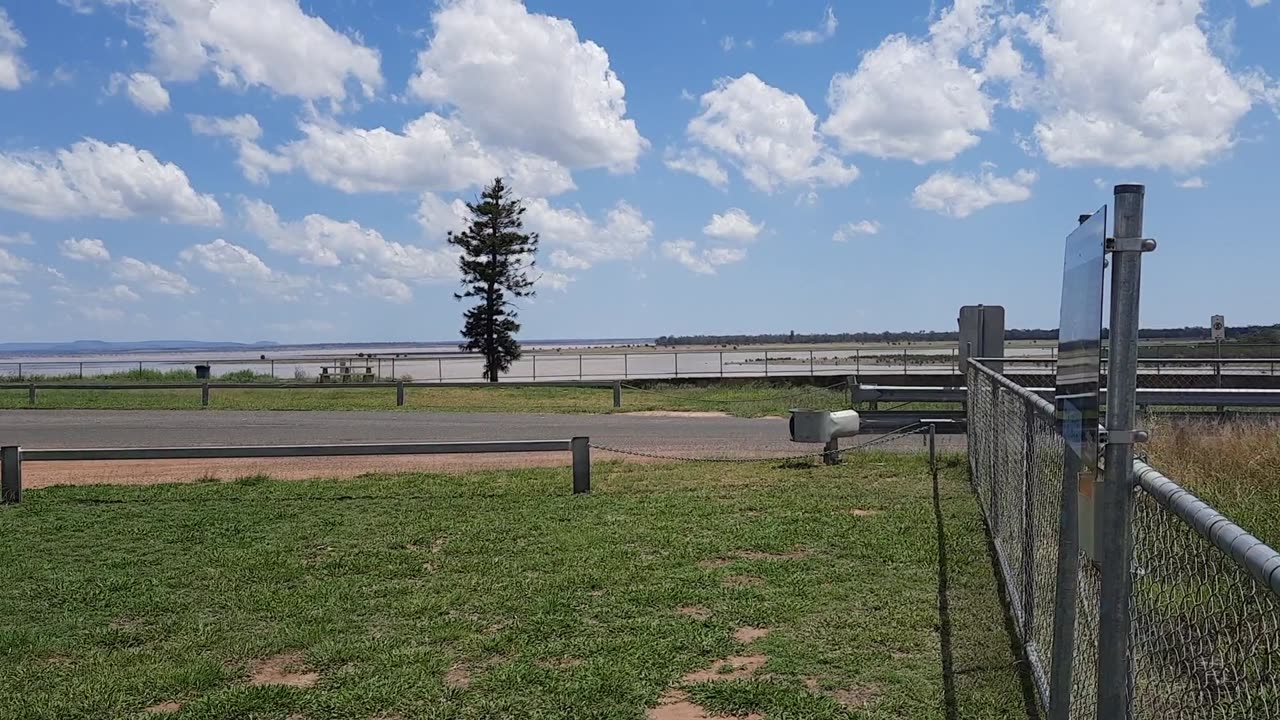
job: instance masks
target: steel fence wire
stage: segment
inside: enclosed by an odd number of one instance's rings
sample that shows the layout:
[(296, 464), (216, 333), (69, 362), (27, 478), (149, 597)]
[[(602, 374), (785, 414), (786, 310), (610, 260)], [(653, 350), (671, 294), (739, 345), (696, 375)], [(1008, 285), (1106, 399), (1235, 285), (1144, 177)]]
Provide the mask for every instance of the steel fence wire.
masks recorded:
[[(1134, 488), (1132, 636), (1130, 640), (1132, 717), (1183, 719), (1280, 718), (1280, 555), (1150, 467), (1138, 462)], [(1053, 618), (1057, 592), (1055, 572), (1060, 535), (1064, 443), (1049, 404), (1028, 399), (1025, 390), (1003, 376), (973, 364), (967, 371), (968, 443), (972, 485), (988, 526), (1019, 639), (1044, 704), (1048, 701), (1047, 683), (1053, 672)], [(1078, 559), (1077, 613), (1071, 661), (1071, 718), (1094, 718), (1097, 714), (1100, 572), (1083, 554)]]
[[(1131, 644), (1134, 680), (1134, 717), (1171, 720), (1257, 718), (1280, 718), (1280, 598), (1272, 589), (1280, 583), (1280, 574), (1268, 585), (1158, 502), (1153, 495), (1139, 490), (1134, 509), (1134, 585), (1132, 612), (1134, 632)], [(1232, 524), (1224, 518), (1214, 525), (1219, 537)], [(1271, 550), (1254, 539), (1253, 551), (1256, 555)]]

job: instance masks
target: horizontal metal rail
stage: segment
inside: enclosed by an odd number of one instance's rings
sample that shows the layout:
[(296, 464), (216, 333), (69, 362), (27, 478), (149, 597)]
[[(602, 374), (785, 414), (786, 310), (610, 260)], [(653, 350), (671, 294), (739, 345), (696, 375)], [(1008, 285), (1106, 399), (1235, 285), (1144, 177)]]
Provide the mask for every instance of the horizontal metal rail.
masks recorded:
[[(1280, 389), (1229, 389), (1206, 388), (1202, 389), (1138, 389), (1137, 404), (1142, 406), (1235, 407), (1280, 408)], [(960, 403), (965, 401), (967, 389), (963, 387), (955, 388), (939, 387), (860, 385), (854, 389), (853, 398), (855, 402), (921, 402)], [(1054, 388), (1023, 388), (1052, 403), (1055, 393)]]
[(480, 382), (384, 381), (358, 382), (255, 382), (244, 383), (222, 382), (148, 383), (74, 383), (52, 382), (20, 383), (0, 383), (0, 389), (11, 389), (20, 390), (34, 387), (38, 390), (114, 390), (188, 389), (197, 390), (207, 387), (211, 389), (323, 389), (394, 388), (402, 386), (409, 388), (488, 388), (492, 387), (507, 388), (547, 387), (594, 388), (606, 389), (614, 387), (617, 383), (612, 381), (574, 381), (484, 383)]
[(587, 436), (563, 440), (376, 443), (354, 444), (155, 447), (113, 448), (58, 448), (28, 449), (17, 446), (0, 446), (0, 503), (16, 503), (20, 501), (22, 488), (22, 466), (24, 462), (262, 458), (409, 455), (549, 452), (572, 452), (573, 492), (577, 494), (590, 492), (590, 445)]
[[(1138, 365), (1176, 365), (1180, 364), (1193, 365), (1245, 365), (1250, 364), (1259, 365), (1280, 364), (1280, 358), (1262, 357), (1255, 358), (1235, 357), (1172, 358), (1152, 357), (1139, 357)], [(995, 358), (971, 358), (975, 361), (986, 363), (1037, 363), (1054, 364), (1058, 363), (1058, 358), (1051, 356), (1007, 356)], [(1101, 357), (1101, 363), (1108, 363), (1108, 357)]]
[(396, 455), (465, 454), (534, 452), (555, 452), (571, 450), (571, 440), (537, 440), (532, 441), (441, 442), (338, 444), (310, 445), (201, 446), (167, 447), (21, 449), (21, 459), (25, 462), (58, 461), (258, 458)]
[(1191, 493), (1144, 462), (1134, 460), (1135, 482), (1160, 505), (1181, 519), (1199, 535), (1229, 557), (1275, 595), (1280, 598), (1280, 553), (1249, 533)]

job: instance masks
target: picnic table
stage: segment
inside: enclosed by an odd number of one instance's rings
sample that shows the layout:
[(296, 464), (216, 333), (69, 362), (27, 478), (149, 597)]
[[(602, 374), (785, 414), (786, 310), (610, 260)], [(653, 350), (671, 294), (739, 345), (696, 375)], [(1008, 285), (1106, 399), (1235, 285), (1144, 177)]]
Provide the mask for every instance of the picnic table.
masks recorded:
[(333, 364), (321, 366), (319, 378), (319, 382), (326, 383), (373, 382), (377, 380), (377, 376), (374, 372), (372, 364), (367, 358), (358, 363), (353, 360), (337, 360)]

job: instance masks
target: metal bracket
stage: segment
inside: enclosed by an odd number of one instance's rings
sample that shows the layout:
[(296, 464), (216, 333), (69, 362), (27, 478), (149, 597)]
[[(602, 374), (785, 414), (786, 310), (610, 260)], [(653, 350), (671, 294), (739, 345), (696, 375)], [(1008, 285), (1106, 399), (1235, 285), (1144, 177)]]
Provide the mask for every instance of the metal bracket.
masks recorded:
[(1112, 253), (1119, 252), (1150, 252), (1155, 250), (1157, 246), (1156, 240), (1151, 238), (1119, 238), (1108, 237), (1105, 241), (1104, 251)]
[(1109, 431), (1103, 430), (1100, 440), (1107, 444), (1118, 444), (1131, 445), (1149, 442), (1150, 436), (1149, 431), (1136, 429), (1127, 431)]

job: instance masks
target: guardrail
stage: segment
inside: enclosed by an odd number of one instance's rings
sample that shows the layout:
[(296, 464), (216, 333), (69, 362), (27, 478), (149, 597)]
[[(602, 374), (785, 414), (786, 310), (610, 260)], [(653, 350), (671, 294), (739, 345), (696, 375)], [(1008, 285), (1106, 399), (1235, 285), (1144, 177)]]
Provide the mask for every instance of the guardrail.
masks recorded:
[(28, 404), (37, 405), (39, 391), (58, 390), (125, 391), (188, 389), (201, 391), (201, 406), (209, 406), (212, 389), (250, 389), (259, 390), (304, 389), (334, 390), (371, 388), (396, 389), (396, 406), (405, 406), (405, 389), (420, 387), (440, 388), (461, 387), (473, 388), (486, 387), (518, 388), (523, 387), (556, 387), (613, 389), (613, 408), (620, 408), (622, 401), (622, 380), (609, 382), (589, 381), (535, 382), (507, 382), (499, 384), (488, 383), (434, 382), (411, 382), (405, 381), (383, 382), (327, 383), (269, 383), (226, 383), (212, 382), (190, 383), (19, 383), (0, 383), (0, 390), (28, 390)]
[(238, 446), (200, 446), (145, 448), (88, 448), (26, 449), (19, 446), (0, 446), (0, 503), (13, 504), (21, 501), (23, 462), (130, 460), (262, 458), (458, 454), (545, 452), (572, 452), (573, 494), (590, 492), (590, 445), (588, 437), (577, 437), (566, 440), (380, 443), (351, 444)]
[[(1280, 408), (1280, 389), (1230, 389), (1209, 388), (1205, 389), (1138, 389), (1137, 394), (1137, 406), (1230, 407)], [(908, 403), (915, 402), (962, 403), (966, 400), (967, 388), (861, 385), (853, 389), (853, 402), (891, 402)], [(1052, 403), (1056, 391), (1052, 388), (1034, 388), (1023, 388)]]

